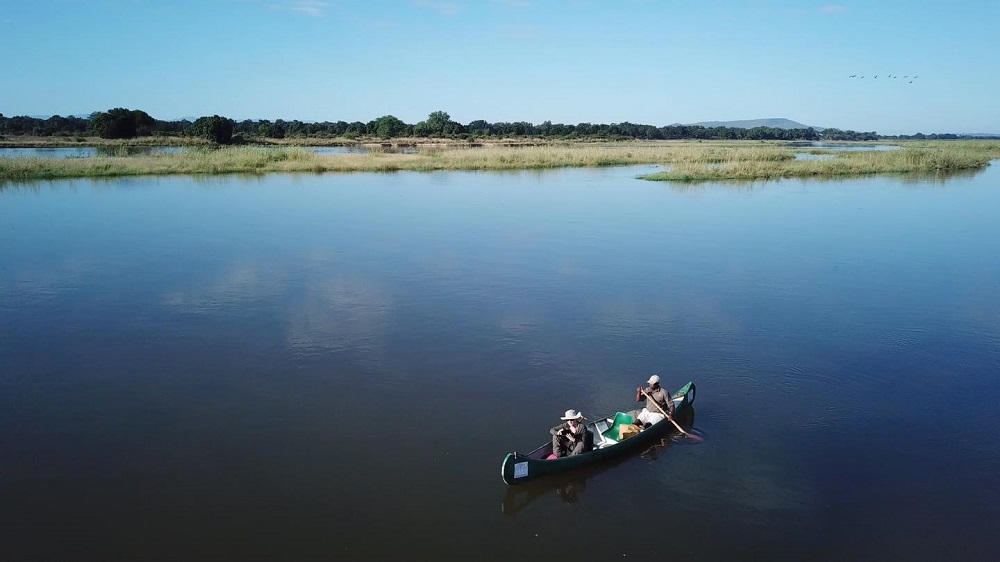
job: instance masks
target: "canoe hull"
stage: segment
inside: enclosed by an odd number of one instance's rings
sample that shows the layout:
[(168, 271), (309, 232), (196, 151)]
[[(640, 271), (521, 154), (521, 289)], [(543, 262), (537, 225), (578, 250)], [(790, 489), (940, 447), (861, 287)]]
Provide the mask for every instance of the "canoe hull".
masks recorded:
[[(527, 454), (512, 452), (507, 454), (501, 466), (501, 475), (504, 482), (509, 485), (514, 485), (548, 475), (567, 471), (604, 460), (622, 454), (649, 446), (659, 438), (676, 430), (669, 420), (663, 419), (650, 427), (631, 437), (582, 454), (547, 460), (542, 455), (551, 449), (551, 444), (546, 444)], [(675, 416), (692, 405), (695, 397), (695, 384), (690, 382), (672, 395), (675, 406)]]

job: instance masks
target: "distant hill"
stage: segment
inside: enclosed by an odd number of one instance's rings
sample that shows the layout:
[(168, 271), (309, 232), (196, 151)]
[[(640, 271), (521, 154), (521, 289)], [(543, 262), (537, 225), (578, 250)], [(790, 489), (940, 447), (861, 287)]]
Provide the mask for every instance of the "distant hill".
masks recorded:
[[(38, 114), (34, 115), (28, 115), (24, 116), (34, 119), (46, 120), (54, 116), (53, 114)], [(84, 114), (80, 114), (62, 115), (60, 116), (65, 118), (72, 117), (83, 119), (89, 119), (91, 113)]]
[(818, 131), (822, 131), (825, 128), (806, 125), (784, 118), (768, 118), (766, 119), (760, 119), (729, 121), (715, 121), (692, 123), (687, 125), (692, 125), (703, 126), (707, 128), (718, 127), (741, 128), (747, 128), (764, 127), (786, 129), (805, 129), (812, 128)]

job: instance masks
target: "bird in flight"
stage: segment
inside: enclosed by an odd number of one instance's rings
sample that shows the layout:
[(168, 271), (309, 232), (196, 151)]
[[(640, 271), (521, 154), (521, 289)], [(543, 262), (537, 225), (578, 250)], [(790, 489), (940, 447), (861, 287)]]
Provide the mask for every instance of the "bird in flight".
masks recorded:
[[(906, 75), (901, 76), (890, 73), (882, 75), (887, 79), (897, 79), (902, 78), (910, 83), (911, 83), (918, 78), (918, 75), (912, 75), (914, 76)], [(854, 78), (864, 79), (866, 75), (852, 74), (847, 77)], [(873, 75), (871, 79), (877, 79), (879, 75)]]

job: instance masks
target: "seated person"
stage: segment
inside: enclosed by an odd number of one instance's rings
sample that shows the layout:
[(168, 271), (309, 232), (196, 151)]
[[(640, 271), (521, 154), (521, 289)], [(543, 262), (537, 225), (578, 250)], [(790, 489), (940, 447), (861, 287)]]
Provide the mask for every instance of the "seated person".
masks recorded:
[(660, 377), (654, 374), (648, 379), (649, 387), (645, 389), (638, 387), (636, 394), (636, 402), (646, 400), (646, 407), (637, 415), (637, 426), (638, 422), (647, 427), (665, 418), (661, 411), (672, 417), (674, 409), (674, 405), (671, 399), (668, 391), (660, 386)]
[(580, 454), (591, 450), (593, 446), (593, 437), (582, 422), (586, 418), (579, 412), (570, 408), (561, 419), (565, 422), (549, 430), (552, 437), (552, 446), (553, 454), (556, 458)]

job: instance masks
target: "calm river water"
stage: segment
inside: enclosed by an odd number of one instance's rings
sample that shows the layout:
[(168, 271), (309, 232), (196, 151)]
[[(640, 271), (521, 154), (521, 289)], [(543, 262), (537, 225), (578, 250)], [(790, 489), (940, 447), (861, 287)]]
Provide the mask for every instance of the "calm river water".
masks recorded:
[[(877, 178), (744, 184), (671, 185), (633, 179), (648, 168), (582, 169), (513, 173), (418, 173), (64, 181), (0, 187), (0, 560), (348, 560), (352, 559), (599, 560), (688, 558), (694, 560), (985, 560), (1000, 557), (1000, 415), (1000, 164), (980, 173), (956, 178)], [(507, 489), (498, 472), (506, 451), (533, 449), (568, 407), (596, 416), (630, 406), (636, 385), (658, 372), (670, 388), (697, 382), (694, 428), (706, 438), (702, 445), (673, 444), (579, 472)]]

